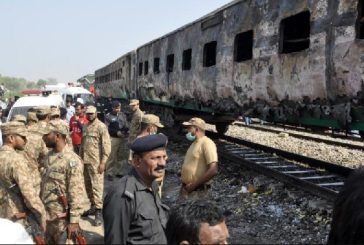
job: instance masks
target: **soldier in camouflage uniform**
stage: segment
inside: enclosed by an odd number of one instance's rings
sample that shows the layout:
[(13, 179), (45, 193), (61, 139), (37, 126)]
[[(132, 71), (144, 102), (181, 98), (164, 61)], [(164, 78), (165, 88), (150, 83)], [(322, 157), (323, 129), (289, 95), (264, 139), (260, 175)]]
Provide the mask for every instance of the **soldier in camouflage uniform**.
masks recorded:
[[(132, 99), (129, 105), (131, 109), (133, 112), (132, 118), (130, 124), (128, 142), (129, 144), (133, 143), (140, 131), (140, 128), (142, 117), (145, 114), (140, 110), (139, 105), (139, 100), (135, 99)], [(130, 149), (128, 160), (130, 164), (132, 161), (132, 152)]]
[(40, 131), (47, 126), (47, 125), (50, 120), (50, 116), (51, 110), (49, 106), (40, 106), (34, 108), (36, 113), (37, 119), (38, 117), (38, 121), (37, 123), (34, 127), (34, 128), (36, 131)]
[(107, 126), (111, 141), (111, 151), (110, 155), (106, 164), (106, 173), (109, 179), (111, 179), (115, 176), (121, 176), (125, 175), (130, 171), (129, 166), (130, 166), (127, 162), (128, 150), (126, 137), (128, 129), (128, 123), (126, 119), (126, 115), (121, 111), (121, 104), (117, 101), (113, 101), (112, 106), (112, 112), (108, 113), (105, 117), (105, 125)]
[(35, 112), (31, 111), (28, 111), (27, 116), (27, 123), (26, 125), (28, 129), (33, 127), (33, 125), (36, 125), (38, 121), (38, 119)]
[(59, 239), (67, 226), (67, 235), (76, 232), (79, 228), (79, 221), (82, 208), (82, 197), (84, 193), (83, 170), (83, 164), (79, 156), (72, 151), (71, 148), (67, 147), (65, 142), (68, 131), (66, 127), (63, 123), (51, 121), (46, 128), (41, 131), (43, 134), (43, 139), (50, 150), (44, 161), (45, 170), (42, 177), (41, 196), (49, 216), (47, 223), (46, 239), (48, 243), (54, 244), (59, 243)]
[(80, 149), (80, 155), (84, 162), (84, 176), (87, 195), (91, 203), (91, 208), (85, 212), (84, 212), (82, 216), (87, 216), (95, 213), (95, 225), (97, 226), (102, 224), (101, 211), (103, 204), (104, 173), (107, 161), (111, 151), (111, 146), (110, 137), (106, 125), (97, 119), (97, 114), (95, 106), (88, 106), (86, 110), (86, 115), (89, 122), (84, 128), (83, 133), (82, 141)]
[(64, 121), (61, 119), (60, 114), (60, 109), (57, 107), (53, 107), (51, 108), (50, 117), (50, 121), (56, 121), (62, 123), (67, 127), (68, 131), (68, 132), (66, 136), (66, 141), (67, 145), (73, 149), (72, 145), (72, 141), (70, 135), (69, 129), (69, 125)]
[(25, 212), (28, 217), (33, 215), (36, 221), (40, 226), (43, 231), (46, 224), (46, 212), (43, 204), (41, 200), (33, 187), (34, 185), (32, 178), (28, 175), (30, 171), (27, 165), (26, 159), (15, 150), (23, 150), (26, 142), (26, 129), (23, 123), (17, 122), (10, 122), (1, 125), (1, 129), (4, 137), (4, 144), (0, 149), (0, 218), (10, 219), (27, 226), (29, 225), (26, 219), (20, 219), (16, 220), (15, 216)]
[(130, 125), (128, 142), (131, 143), (135, 140), (137, 136), (140, 131), (140, 126), (143, 114), (145, 114), (140, 110), (139, 105), (139, 100), (135, 99), (132, 99), (129, 104), (133, 112), (132, 119)]

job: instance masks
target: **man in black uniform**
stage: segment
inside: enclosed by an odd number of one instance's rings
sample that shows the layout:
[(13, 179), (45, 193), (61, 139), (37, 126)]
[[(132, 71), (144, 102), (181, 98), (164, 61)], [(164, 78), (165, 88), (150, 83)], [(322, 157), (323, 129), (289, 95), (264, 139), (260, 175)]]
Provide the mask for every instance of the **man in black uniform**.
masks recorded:
[(103, 213), (105, 233), (104, 240), (104, 244), (167, 244), (165, 230), (167, 219), (167, 213), (168, 207), (162, 204), (158, 192), (158, 183), (154, 180), (164, 174), (167, 156), (166, 151), (167, 137), (162, 134), (157, 134), (138, 138), (132, 143), (131, 148), (133, 152), (133, 170), (126, 176), (114, 180), (104, 199)]

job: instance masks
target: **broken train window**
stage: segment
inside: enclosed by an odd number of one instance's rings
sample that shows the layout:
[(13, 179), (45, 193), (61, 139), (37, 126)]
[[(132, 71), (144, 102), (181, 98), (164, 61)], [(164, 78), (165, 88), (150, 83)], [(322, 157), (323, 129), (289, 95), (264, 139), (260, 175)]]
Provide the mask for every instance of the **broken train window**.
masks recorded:
[(174, 54), (171, 54), (167, 56), (166, 71), (167, 72), (173, 72), (174, 62)]
[(143, 73), (143, 63), (141, 62), (140, 61), (139, 66), (138, 73), (140, 77)]
[(183, 53), (182, 66), (182, 70), (190, 70), (191, 68), (192, 51), (192, 49), (186, 49), (188, 50), (184, 50)]
[(356, 25), (356, 30), (358, 40), (359, 39), (364, 39), (364, 0), (359, 0), (358, 5), (358, 17)]
[(154, 58), (153, 72), (156, 74), (158, 74), (160, 72), (159, 67), (160, 59), (158, 58)]
[(292, 16), (288, 17), (282, 20), (280, 24), (280, 42), (279, 49), (280, 53), (289, 53), (301, 51), (309, 48), (310, 44), (310, 11), (305, 11)]
[(203, 65), (204, 67), (208, 67), (216, 65), (216, 51), (217, 43), (216, 41), (212, 41), (212, 42), (207, 43), (204, 45), (203, 54)]
[(240, 62), (252, 59), (253, 55), (253, 30), (251, 30), (246, 32), (240, 33), (235, 36), (234, 45), (234, 61), (239, 62)]
[(148, 61), (145, 61), (144, 64), (144, 75), (147, 75), (148, 73), (149, 68), (149, 64)]

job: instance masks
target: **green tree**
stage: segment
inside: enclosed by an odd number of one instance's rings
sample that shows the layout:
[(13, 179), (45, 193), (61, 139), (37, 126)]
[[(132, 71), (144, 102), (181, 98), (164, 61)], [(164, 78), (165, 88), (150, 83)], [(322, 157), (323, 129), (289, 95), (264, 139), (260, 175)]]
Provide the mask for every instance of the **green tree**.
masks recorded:
[(37, 87), (40, 88), (44, 88), (47, 83), (47, 81), (42, 79), (39, 79), (37, 82)]

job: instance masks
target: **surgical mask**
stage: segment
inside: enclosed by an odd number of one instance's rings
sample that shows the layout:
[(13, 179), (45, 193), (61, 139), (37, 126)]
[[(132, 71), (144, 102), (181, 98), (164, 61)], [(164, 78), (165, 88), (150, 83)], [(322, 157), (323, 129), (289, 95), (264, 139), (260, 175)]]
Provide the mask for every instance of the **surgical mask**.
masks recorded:
[(188, 132), (186, 135), (186, 139), (190, 141), (194, 141), (196, 138), (196, 137), (194, 134), (193, 136), (191, 132)]

